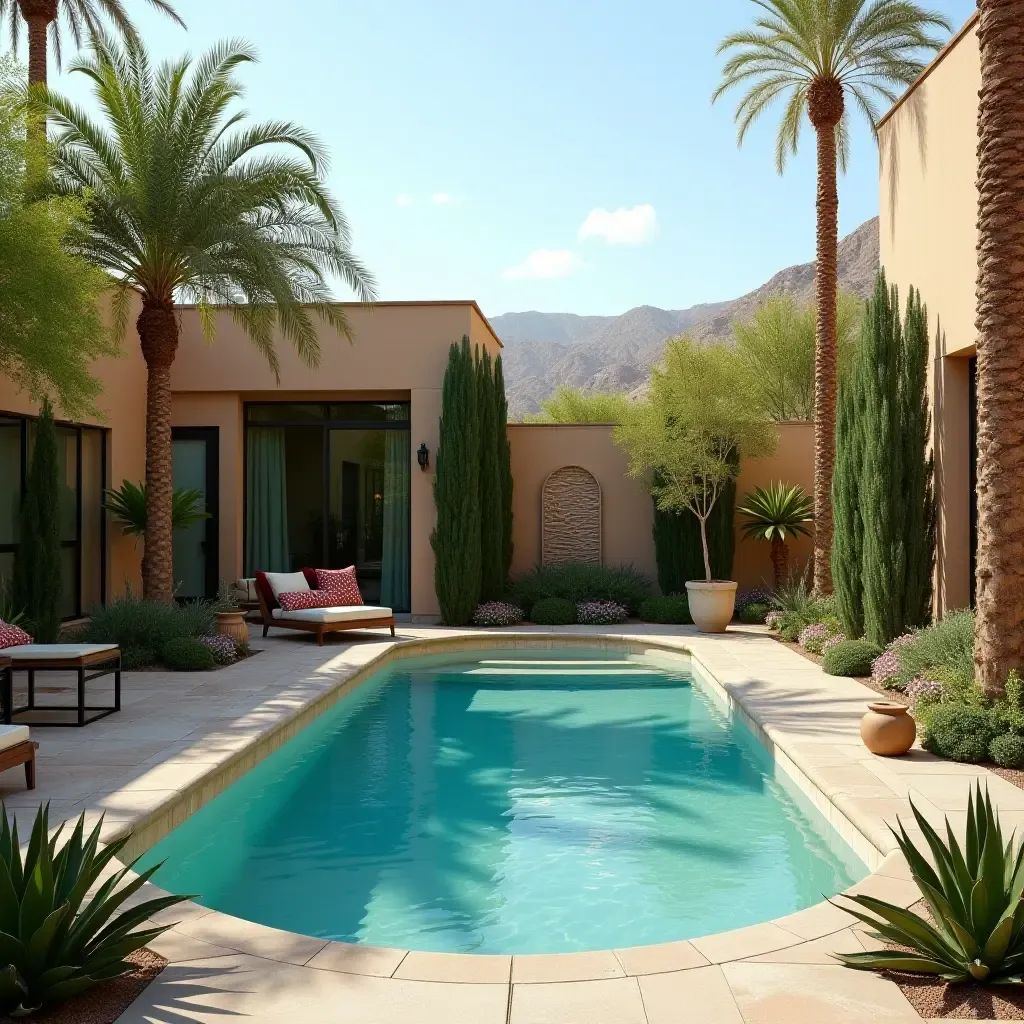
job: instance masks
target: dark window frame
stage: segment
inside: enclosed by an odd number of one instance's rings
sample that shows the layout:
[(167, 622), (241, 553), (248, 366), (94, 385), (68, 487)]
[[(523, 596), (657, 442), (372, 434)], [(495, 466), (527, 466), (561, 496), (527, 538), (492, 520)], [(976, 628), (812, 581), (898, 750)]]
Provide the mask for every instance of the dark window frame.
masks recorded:
[[(177, 440), (197, 440), (206, 442), (205, 488), (206, 511), (210, 517), (205, 522), (204, 551), (205, 555), (204, 576), (205, 599), (212, 599), (218, 597), (220, 582), (219, 539), (220, 535), (220, 503), (219, 499), (220, 479), (220, 428), (216, 426), (206, 427), (172, 427), (172, 443)], [(193, 599), (181, 598), (182, 602)]]
[[(410, 400), (384, 401), (370, 399), (365, 401), (269, 402), (263, 401), (243, 402), (243, 466), (242, 489), (243, 504), (242, 529), (243, 572), (247, 549), (248, 511), (248, 433), (250, 428), (287, 427), (321, 427), (323, 519), (321, 558), (326, 566), (329, 543), (329, 525), (327, 511), (330, 489), (330, 430), (404, 430), (409, 432), (411, 450), (411, 404)], [(338, 404), (359, 405), (403, 405), (409, 414), (402, 420), (344, 420), (328, 418), (329, 406)], [(250, 408), (254, 406), (266, 407), (271, 405), (320, 407), (323, 412), (323, 419), (314, 418), (289, 420), (250, 420)], [(411, 513), (409, 519), (408, 541), (411, 554), (413, 524)], [(412, 597), (410, 580), (410, 607)]]
[[(72, 541), (61, 540), (61, 549), (72, 549), (76, 551), (75, 564), (75, 597), (74, 612), (62, 621), (71, 621), (83, 617), (82, 583), (83, 579), (83, 437), (85, 431), (93, 431), (101, 435), (101, 494), (105, 495), (110, 486), (109, 469), (110, 459), (109, 452), (110, 428), (57, 419), (54, 424), (61, 429), (75, 431), (76, 465), (76, 505), (75, 509), (76, 539)], [(17, 421), (20, 425), (20, 500), (24, 501), (29, 461), (29, 434), (32, 425), (38, 422), (38, 417), (0, 410), (0, 420)], [(109, 599), (108, 586), (109, 531), (107, 510), (100, 509), (100, 602), (105, 605)], [(17, 552), (18, 544), (0, 544), (0, 553), (13, 554)]]

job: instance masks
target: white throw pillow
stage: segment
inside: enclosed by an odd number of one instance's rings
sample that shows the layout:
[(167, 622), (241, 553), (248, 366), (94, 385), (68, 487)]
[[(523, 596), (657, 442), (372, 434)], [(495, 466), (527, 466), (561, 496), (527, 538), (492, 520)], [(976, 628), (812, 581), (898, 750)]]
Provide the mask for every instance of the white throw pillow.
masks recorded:
[(276, 600), (280, 593), (306, 591), (311, 590), (304, 574), (300, 571), (292, 573), (265, 573), (266, 579)]

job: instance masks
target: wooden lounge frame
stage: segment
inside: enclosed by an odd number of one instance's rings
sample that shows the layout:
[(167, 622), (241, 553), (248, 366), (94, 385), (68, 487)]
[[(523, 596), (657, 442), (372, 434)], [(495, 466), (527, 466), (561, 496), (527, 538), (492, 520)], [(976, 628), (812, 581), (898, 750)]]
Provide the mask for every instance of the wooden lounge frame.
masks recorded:
[[(25, 740), (0, 750), (0, 772), (19, 766), (24, 765), (27, 790), (34, 790), (36, 786), (36, 754), (39, 744), (31, 740)], [(11, 659), (0, 655), (0, 678), (2, 682), (5, 698), (11, 683)]]
[(352, 630), (362, 630), (374, 628), (390, 627), (391, 636), (395, 637), (395, 620), (393, 615), (370, 618), (349, 619), (333, 622), (316, 622), (297, 619), (278, 619), (273, 617), (262, 593), (258, 589), (259, 607), (263, 628), (263, 637), (267, 637), (269, 628), (274, 627), (285, 629), (311, 632), (316, 635), (318, 646), (323, 646), (325, 634), (329, 633)]
[[(11, 724), (17, 717), (20, 723), (61, 727), (81, 727), (119, 711), (121, 703), (121, 651), (116, 648), (79, 655), (55, 656), (41, 656), (37, 658), (11, 660), (3, 681), (3, 719), (5, 724)], [(36, 671), (74, 671), (77, 675), (77, 702), (72, 705), (37, 705), (35, 701), (35, 675)], [(114, 705), (95, 707), (86, 705), (86, 683), (110, 674), (114, 674)], [(25, 671), (28, 675), (28, 703), (20, 707), (14, 708), (13, 678), (14, 671)], [(53, 712), (74, 712), (74, 721), (53, 720)], [(33, 720), (26, 720), (23, 716), (34, 713), (37, 717)]]

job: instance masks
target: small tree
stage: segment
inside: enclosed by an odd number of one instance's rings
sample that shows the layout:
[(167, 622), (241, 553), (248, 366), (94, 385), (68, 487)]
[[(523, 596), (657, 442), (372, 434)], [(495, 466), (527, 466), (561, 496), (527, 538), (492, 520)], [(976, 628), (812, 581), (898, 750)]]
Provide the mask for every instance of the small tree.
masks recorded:
[(748, 376), (734, 353), (722, 346), (703, 348), (684, 336), (668, 343), (663, 368), (652, 369), (648, 399), (632, 408), (615, 432), (615, 439), (628, 453), (632, 477), (648, 477), (657, 506), (664, 511), (690, 511), (699, 521), (705, 579), (710, 582), (712, 577), (706, 524), (726, 484), (737, 476), (739, 456), (756, 458), (773, 452), (777, 439), (773, 428), (754, 410)]
[(479, 494), (481, 546), (481, 598), (486, 601), (500, 598), (504, 592), (502, 480), (498, 459), (498, 413), (491, 355), (485, 350), (477, 357), (476, 368), (480, 430), (479, 439)]
[(770, 543), (775, 589), (780, 590), (787, 576), (789, 560), (787, 536), (812, 535), (806, 524), (813, 522), (813, 499), (798, 486), (775, 482), (764, 488), (758, 487), (744, 498), (744, 503), (738, 510), (749, 519), (743, 526), (746, 539), (766, 540)]
[(626, 394), (615, 392), (588, 392), (562, 385), (548, 398), (541, 403), (541, 412), (525, 418), (527, 422), (573, 424), (619, 424), (629, 410), (630, 402)]
[(54, 643), (59, 637), (61, 620), (60, 603), (62, 588), (61, 570), (60, 499), (58, 442), (51, 404), (45, 399), (36, 426), (34, 444), (21, 508), (19, 541), (14, 560), (13, 573), (14, 604), (22, 609), (29, 629), (39, 643)]
[(513, 553), (513, 479), (511, 467), (511, 451), (507, 433), (508, 417), (508, 405), (505, 390), (502, 357), (498, 355), (495, 361), (494, 373), (497, 416), (497, 434), (496, 438), (499, 470), (501, 483), (502, 519), (502, 537), (503, 581), (507, 581), (511, 568)]
[(478, 390), (476, 371), (468, 337), (463, 337), (461, 345), (452, 344), (442, 387), (442, 403), (434, 491), (437, 520), (431, 539), (435, 560), (435, 586), (443, 623), (454, 626), (467, 625), (479, 600), (481, 584), (481, 562), (479, 484), (479, 439)]

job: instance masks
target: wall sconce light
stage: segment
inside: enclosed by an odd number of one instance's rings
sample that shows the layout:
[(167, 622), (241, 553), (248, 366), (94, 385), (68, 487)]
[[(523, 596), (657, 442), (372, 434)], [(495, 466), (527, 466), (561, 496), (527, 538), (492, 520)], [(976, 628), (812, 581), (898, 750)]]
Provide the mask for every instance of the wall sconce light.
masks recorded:
[(429, 451), (425, 443), (421, 443), (417, 452), (417, 460), (421, 470), (426, 471), (429, 466)]

